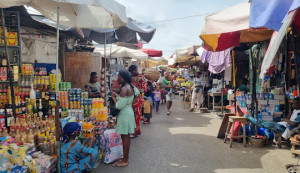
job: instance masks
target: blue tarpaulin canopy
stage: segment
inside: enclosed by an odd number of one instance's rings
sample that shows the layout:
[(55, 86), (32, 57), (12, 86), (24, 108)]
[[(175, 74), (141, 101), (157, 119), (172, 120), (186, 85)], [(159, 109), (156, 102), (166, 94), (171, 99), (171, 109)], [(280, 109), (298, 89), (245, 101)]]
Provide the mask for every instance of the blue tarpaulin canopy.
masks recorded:
[(258, 28), (263, 27), (271, 29), (277, 31), (279, 31), (282, 25), (284, 19), (287, 17), (288, 13), (300, 7), (300, 0), (252, 0), (250, 10), (250, 17), (249, 24), (251, 28)]

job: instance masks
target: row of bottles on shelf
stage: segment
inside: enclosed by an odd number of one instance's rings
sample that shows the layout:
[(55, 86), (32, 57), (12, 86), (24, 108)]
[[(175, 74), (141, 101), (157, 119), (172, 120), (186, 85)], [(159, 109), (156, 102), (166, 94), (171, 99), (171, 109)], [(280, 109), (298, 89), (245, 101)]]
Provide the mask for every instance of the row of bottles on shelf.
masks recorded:
[[(32, 106), (29, 106), (34, 108), (43, 106), (51, 104), (53, 102), (55, 102), (56, 94), (54, 90), (48, 90), (47, 87), (41, 88), (37, 88), (35, 91), (32, 87), (31, 89), (20, 87), (14, 86), (16, 112), (16, 113), (17, 114), (23, 114), (29, 111), (31, 112), (31, 110), (27, 110), (25, 109), (26, 105), (30, 105)], [(2, 85), (0, 85), (0, 108), (5, 109), (7, 108), (9, 110), (12, 106), (12, 99), (10, 86)], [(10, 112), (11, 111), (6, 111), (6, 112)]]
[[(39, 84), (40, 85), (45, 85), (55, 84), (56, 82), (56, 75), (52, 74), (48, 76), (46, 68), (38, 68), (34, 69), (32, 64), (22, 64), (21, 68), (21, 72), (19, 74), (19, 66), (13, 66), (13, 81), (14, 81), (18, 82), (18, 86), (26, 87), (30, 87), (32, 82), (33, 84), (34, 82), (34, 88), (37, 88)], [(2, 64), (5, 62), (6, 66), (0, 66), (0, 80), (3, 81), (7, 81), (8, 79), (8, 74), (7, 61), (4, 61), (6, 59), (2, 59)], [(59, 78), (59, 82), (61, 82), (60, 77), (61, 79), (61, 75)], [(55, 85), (51, 85), (52, 88)]]
[[(7, 118), (8, 128), (8, 129), (2, 124), (1, 125), (0, 129), (2, 132), (2, 136), (4, 136), (8, 135), (14, 138), (16, 143), (21, 142), (20, 138), (21, 137), (17, 136), (18, 132), (23, 132), (25, 131), (27, 135), (32, 129), (33, 136), (34, 135), (35, 136), (39, 133), (44, 133), (48, 131), (51, 133), (55, 133), (55, 125), (54, 116), (45, 116), (44, 118), (40, 117), (36, 114), (25, 114), (17, 118), (11, 117), (12, 118)], [(32, 139), (27, 139), (29, 140), (21, 141), (24, 143), (28, 143), (32, 142)], [(4, 133), (9, 130), (9, 134)], [(1, 120), (3, 119), (1, 116)]]
[(55, 155), (56, 153), (55, 147), (56, 143), (55, 130), (56, 130), (55, 125), (54, 116), (50, 116), (50, 118), (49, 119), (47, 115), (44, 119), (44, 120), (36, 114), (27, 114), (16, 119), (12, 117), (10, 122), (9, 129), (9, 133), (7, 128), (2, 126), (1, 130), (1, 134), (0, 132), (1, 137), (7, 136), (11, 136), (13, 140), (13, 142), (18, 144), (21, 145), (26, 143), (30, 143), (35, 144), (36, 147), (37, 145), (37, 149), (48, 155)]
[[(0, 54), (0, 61), (1, 65), (0, 66), (3, 67), (7, 67), (8, 65), (8, 60), (6, 51), (5, 50), (1, 53), (3, 54)], [(18, 51), (16, 50), (12, 50), (12, 57), (10, 57), (10, 59), (12, 58), (12, 61), (9, 61), (12, 63), (9, 65), (18, 65), (19, 59)]]
[[(8, 79), (8, 72), (9, 74), (8, 69), (9, 71), (8, 66), (8, 60), (6, 54), (5, 50), (4, 52), (3, 50), (3, 54), (2, 57), (0, 53), (0, 64), (1, 62), (0, 69), (0, 80), (3, 81), (7, 81)], [(18, 65), (18, 57), (17, 52), (15, 49), (13, 52), (13, 61), (11, 65), (12, 68), (13, 66), (13, 75), (14, 81), (18, 81), (19, 68)]]

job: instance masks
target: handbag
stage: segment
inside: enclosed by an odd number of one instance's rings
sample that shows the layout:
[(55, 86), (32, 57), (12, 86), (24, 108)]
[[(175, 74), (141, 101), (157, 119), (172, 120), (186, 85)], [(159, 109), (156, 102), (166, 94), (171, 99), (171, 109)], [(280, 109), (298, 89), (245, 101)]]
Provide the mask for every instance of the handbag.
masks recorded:
[(116, 108), (116, 104), (114, 102), (111, 96), (109, 97), (110, 105), (110, 114), (114, 117), (118, 116), (120, 112), (120, 110)]

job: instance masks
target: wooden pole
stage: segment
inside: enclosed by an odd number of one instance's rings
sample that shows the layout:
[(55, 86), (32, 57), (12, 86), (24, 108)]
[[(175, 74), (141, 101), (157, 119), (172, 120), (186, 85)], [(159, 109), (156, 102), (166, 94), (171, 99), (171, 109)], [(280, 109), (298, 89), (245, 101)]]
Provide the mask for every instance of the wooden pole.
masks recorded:
[(236, 114), (236, 76), (235, 61), (235, 53), (233, 49), (232, 52), (232, 63), (233, 65), (232, 70), (233, 78), (234, 92), (234, 100), (235, 112)]
[(224, 95), (224, 87), (225, 89), (224, 82), (225, 82), (224, 79), (225, 71), (223, 71), (222, 87), (221, 92), (221, 113), (223, 116), (224, 110), (224, 105), (223, 107), (224, 103), (224, 97), (223, 99)]
[(13, 83), (13, 73), (10, 63), (9, 53), (8, 50), (7, 39), (5, 29), (5, 20), (3, 8), (1, 8), (1, 19), (3, 35), (2, 36), (4, 40), (4, 43), (6, 55), (5, 55), (7, 58), (7, 65), (8, 77), (10, 85), (11, 93), (12, 104), (13, 116), (16, 117), (15, 102), (14, 86)]
[(299, 75), (299, 70), (296, 54), (296, 41), (293, 34), (294, 34), (294, 28), (293, 28), (291, 36), (292, 38), (293, 49), (293, 53), (295, 60), (295, 71), (296, 75), (297, 87), (297, 91), (298, 91), (297, 95), (299, 96), (300, 87), (299, 84), (300, 86)]

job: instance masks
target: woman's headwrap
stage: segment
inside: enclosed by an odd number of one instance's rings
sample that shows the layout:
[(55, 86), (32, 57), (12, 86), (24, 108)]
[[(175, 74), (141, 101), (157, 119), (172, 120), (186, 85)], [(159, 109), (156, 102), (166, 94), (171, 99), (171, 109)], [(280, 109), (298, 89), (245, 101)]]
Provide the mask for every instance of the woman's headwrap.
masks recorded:
[(75, 122), (71, 122), (69, 123), (68, 123), (64, 126), (63, 131), (62, 142), (64, 142), (64, 143), (68, 141), (70, 137), (71, 136), (81, 131), (81, 125), (80, 127), (79, 123)]
[[(132, 77), (131, 73), (127, 70), (120, 70), (119, 73), (119, 75), (124, 79), (124, 83), (127, 83), (131, 85), (132, 81)], [(123, 87), (125, 84), (122, 84)]]

